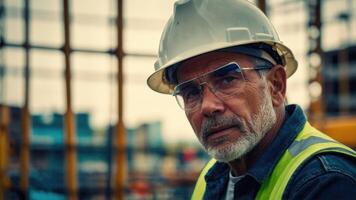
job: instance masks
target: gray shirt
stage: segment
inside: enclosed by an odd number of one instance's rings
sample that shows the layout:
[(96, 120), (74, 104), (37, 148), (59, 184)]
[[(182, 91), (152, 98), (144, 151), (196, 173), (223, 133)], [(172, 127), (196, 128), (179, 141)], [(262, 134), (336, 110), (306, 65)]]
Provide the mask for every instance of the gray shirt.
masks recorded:
[(232, 175), (231, 170), (229, 174), (229, 179), (227, 188), (225, 196), (225, 200), (233, 200), (234, 198), (234, 187), (237, 182), (241, 180), (244, 176), (244, 175), (236, 177)]

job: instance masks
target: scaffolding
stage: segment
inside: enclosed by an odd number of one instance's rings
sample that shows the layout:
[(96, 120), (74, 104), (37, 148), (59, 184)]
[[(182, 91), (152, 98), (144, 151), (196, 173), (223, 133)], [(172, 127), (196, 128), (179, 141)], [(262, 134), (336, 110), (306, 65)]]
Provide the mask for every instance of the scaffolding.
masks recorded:
[[(124, 51), (124, 40), (123, 36), (124, 22), (123, 18), (124, 8), (124, 0), (116, 0), (115, 15), (116, 43), (114, 48), (105, 49), (85, 48), (73, 48), (71, 32), (71, 0), (61, 0), (62, 12), (62, 24), (64, 40), (63, 46), (54, 46), (43, 44), (32, 44), (30, 40), (31, 6), (31, 0), (23, 0), (23, 31), (24, 39), (23, 43), (8, 42), (1, 33), (1, 49), (7, 47), (20, 48), (24, 50), (24, 76), (23, 92), (24, 100), (21, 111), (21, 133), (20, 156), (20, 179), (19, 190), (22, 199), (29, 199), (30, 138), (31, 122), (30, 102), (31, 72), (31, 49), (61, 52), (64, 56), (65, 74), (64, 78), (65, 92), (65, 121), (64, 125), (65, 167), (65, 191), (69, 199), (75, 200), (80, 198), (79, 190), (80, 186), (78, 179), (76, 126), (75, 116), (72, 100), (72, 54), (76, 52), (109, 55), (116, 58), (117, 73), (115, 77), (117, 82), (117, 111), (117, 120), (114, 128), (109, 136), (114, 154), (114, 167), (109, 164), (106, 199), (113, 197), (120, 199), (124, 199), (127, 178), (126, 159), (126, 136), (124, 120), (125, 111), (124, 102), (124, 71), (125, 67), (123, 61), (125, 56), (154, 58), (156, 54), (144, 53), (128, 53)], [(322, 0), (309, 1), (297, 0), (284, 1), (278, 4), (266, 4), (265, 0), (255, 1), (263, 12), (267, 13), (270, 7), (281, 7), (296, 3), (303, 2), (308, 10), (306, 28), (308, 32), (308, 46), (307, 56), (309, 67), (308, 87), (310, 91), (311, 103), (308, 110), (310, 118), (317, 126), (342, 142), (352, 146), (356, 146), (356, 138), (351, 134), (355, 129), (356, 121), (353, 117), (332, 119), (332, 122), (327, 116), (323, 93), (317, 89), (323, 89), (324, 83), (322, 68), (324, 52), (322, 46), (323, 29)], [(8, 105), (1, 105), (0, 112), (0, 200), (4, 199), (3, 195), (9, 187), (13, 187), (6, 175), (9, 159), (8, 154), (10, 113)], [(350, 93), (348, 74), (349, 70), (349, 58), (348, 49), (345, 45), (338, 53), (338, 59), (340, 63), (339, 91), (342, 96), (347, 99)], [(340, 104), (340, 111), (344, 114), (352, 115), (347, 104)], [(4, 1), (0, 0), (0, 13), (2, 21), (5, 12)], [(1, 66), (0, 75), (2, 83), (6, 66)], [(347, 21), (353, 15), (340, 15), (341, 20)], [(1, 88), (1, 98), (3, 104), (4, 88)], [(350, 4), (352, 9), (352, 0), (348, 0)], [(1, 21), (2, 31), (4, 26)], [(340, 134), (342, 129), (345, 134)], [(351, 22), (345, 25), (350, 26)], [(349, 100), (342, 100), (344, 103)]]

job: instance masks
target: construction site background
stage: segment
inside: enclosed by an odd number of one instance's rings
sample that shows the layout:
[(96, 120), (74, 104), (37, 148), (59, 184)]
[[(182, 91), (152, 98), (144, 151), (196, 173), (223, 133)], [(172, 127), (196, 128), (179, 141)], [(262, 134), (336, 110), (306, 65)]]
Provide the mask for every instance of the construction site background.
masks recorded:
[[(174, 0), (104, 0), (100, 1), (90, 0), (0, 0), (0, 199), (179, 199), (189, 199), (197, 177), (209, 157), (202, 149), (184, 115), (172, 97), (153, 93), (146, 85), (146, 78), (153, 70), (161, 32), (173, 9)], [(292, 49), (299, 63), (298, 72), (288, 80), (288, 102), (300, 104), (306, 112), (311, 123), (334, 138), (356, 149), (356, 0), (253, 0), (270, 18), (283, 42)]]

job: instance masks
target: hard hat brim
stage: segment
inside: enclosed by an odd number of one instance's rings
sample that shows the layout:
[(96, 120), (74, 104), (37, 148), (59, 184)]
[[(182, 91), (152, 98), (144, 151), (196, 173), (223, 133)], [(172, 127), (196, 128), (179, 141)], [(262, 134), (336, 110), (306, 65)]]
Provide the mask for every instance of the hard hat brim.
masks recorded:
[(275, 49), (281, 58), (282, 58), (283, 64), (286, 68), (287, 78), (294, 74), (297, 68), (298, 64), (291, 50), (280, 42), (265, 40), (256, 40), (252, 42), (250, 41), (234, 43), (229, 44), (225, 43), (218, 44), (216, 43), (210, 46), (209, 45), (201, 46), (179, 55), (172, 59), (167, 63), (161, 66), (158, 62), (155, 63), (156, 67), (160, 69), (155, 72), (147, 79), (147, 83), (150, 88), (155, 91), (160, 93), (167, 94), (172, 94), (175, 85), (168, 82), (165, 78), (165, 70), (170, 67), (174, 66), (191, 58), (210, 52), (225, 48), (249, 44), (260, 43), (265, 43), (271, 46)]

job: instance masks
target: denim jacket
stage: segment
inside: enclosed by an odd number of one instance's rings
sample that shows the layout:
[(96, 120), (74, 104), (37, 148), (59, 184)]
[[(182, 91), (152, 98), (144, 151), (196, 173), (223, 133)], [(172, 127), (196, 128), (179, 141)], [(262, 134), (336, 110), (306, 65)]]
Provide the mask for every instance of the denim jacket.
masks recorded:
[[(334, 153), (322, 153), (314, 156), (300, 166), (291, 178), (283, 195), (283, 199), (314, 199), (356, 199), (356, 160), (352, 158)], [(278, 161), (301, 130), (306, 122), (306, 118), (301, 108), (296, 105), (286, 106), (286, 117), (284, 122), (275, 139), (247, 172), (242, 180), (235, 184), (234, 193), (234, 199), (254, 199), (262, 183), (269, 177)], [(225, 163), (217, 162), (208, 172), (205, 177), (207, 183), (205, 192), (204, 199), (222, 199), (225, 195), (229, 178), (230, 167)]]

